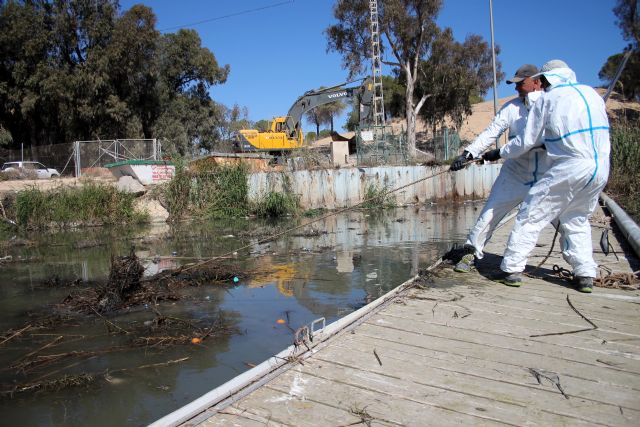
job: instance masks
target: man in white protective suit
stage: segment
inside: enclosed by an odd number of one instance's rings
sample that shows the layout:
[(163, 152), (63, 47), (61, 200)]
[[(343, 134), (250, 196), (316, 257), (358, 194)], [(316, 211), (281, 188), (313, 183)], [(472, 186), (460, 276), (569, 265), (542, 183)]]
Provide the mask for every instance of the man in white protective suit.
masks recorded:
[[(547, 168), (546, 153), (542, 147), (535, 147), (523, 156), (505, 162), (492, 188), (489, 196), (475, 224), (468, 235), (464, 246), (462, 259), (454, 267), (455, 271), (464, 273), (469, 272), (477, 259), (483, 258), (483, 249), (500, 221), (513, 209), (521, 203), (532, 186)], [(514, 77), (506, 82), (514, 85), (519, 97), (508, 102), (501, 108), (487, 128), (453, 161), (450, 170), (456, 171), (464, 168), (468, 163), (486, 150), (507, 130), (509, 140), (524, 132), (529, 110), (535, 101), (542, 93), (539, 79), (531, 78), (539, 72), (536, 66), (526, 63), (517, 70)], [(488, 151), (483, 157), (489, 161), (497, 160), (498, 151)]]
[(508, 143), (499, 150), (499, 158), (514, 159), (527, 154), (534, 147), (544, 144), (550, 164), (548, 169), (530, 189), (517, 214), (514, 227), (510, 235), (501, 265), (502, 275), (497, 280), (509, 286), (520, 286), (523, 272), (529, 255), (535, 246), (541, 231), (555, 218), (559, 219), (563, 257), (573, 267), (574, 283), (579, 291), (590, 294), (598, 265), (593, 261), (591, 231), (589, 219), (597, 205), (599, 195), (608, 180), (610, 148), (609, 125), (604, 100), (593, 88), (577, 83), (575, 73), (562, 60), (552, 60), (543, 65), (539, 77), (545, 93), (534, 105), (530, 111), (524, 133)]

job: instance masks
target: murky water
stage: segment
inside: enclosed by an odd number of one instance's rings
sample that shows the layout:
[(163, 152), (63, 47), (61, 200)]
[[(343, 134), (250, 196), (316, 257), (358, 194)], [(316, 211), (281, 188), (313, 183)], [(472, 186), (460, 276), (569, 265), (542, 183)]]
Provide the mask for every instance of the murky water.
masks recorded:
[[(135, 351), (98, 353), (57, 364), (57, 372), (45, 366), (32, 370), (24, 366), (25, 375), (16, 375), (16, 369), (29, 353), (36, 351), (46, 354), (116, 348), (129, 338), (124, 334), (109, 333), (106, 320), (95, 316), (84, 321), (45, 330), (28, 330), (0, 346), (0, 382), (4, 391), (14, 383), (41, 381), (61, 375), (96, 374), (100, 379), (87, 386), (68, 387), (63, 390), (21, 394), (0, 400), (0, 413), (3, 425), (44, 426), (82, 426), (145, 425), (180, 407), (271, 356), (292, 343), (292, 330), (323, 316), (329, 323), (353, 311), (405, 281), (442, 254), (455, 241), (461, 241), (477, 216), (479, 204), (464, 204), (455, 206), (440, 205), (400, 208), (375, 216), (364, 212), (351, 212), (328, 218), (292, 235), (241, 251), (235, 256), (247, 270), (269, 272), (225, 287), (208, 285), (187, 289), (184, 299), (135, 309), (113, 321), (125, 329), (155, 319), (154, 309), (174, 318), (212, 320), (221, 313), (238, 329), (234, 335), (206, 340), (200, 345), (186, 345), (163, 348), (148, 345)], [(126, 255), (132, 246), (147, 267), (148, 274), (194, 260), (190, 257), (211, 257), (251, 243), (247, 232), (256, 222), (238, 221), (223, 223), (195, 223), (130, 230), (87, 230), (42, 236), (22, 236), (38, 242), (35, 246), (10, 246), (0, 256), (10, 255), (17, 261), (0, 266), (0, 331), (24, 327), (30, 320), (64, 299), (74, 288), (53, 286), (78, 279), (79, 288), (106, 282), (112, 255)], [(41, 346), (26, 345), (35, 341)]]

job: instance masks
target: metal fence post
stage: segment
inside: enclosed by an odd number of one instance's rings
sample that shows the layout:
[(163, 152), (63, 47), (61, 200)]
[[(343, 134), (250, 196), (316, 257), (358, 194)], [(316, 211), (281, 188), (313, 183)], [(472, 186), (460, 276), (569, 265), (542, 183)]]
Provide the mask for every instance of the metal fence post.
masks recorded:
[(81, 176), (81, 165), (80, 146), (80, 142), (78, 141), (74, 141), (74, 152), (75, 174), (76, 178), (82, 177)]

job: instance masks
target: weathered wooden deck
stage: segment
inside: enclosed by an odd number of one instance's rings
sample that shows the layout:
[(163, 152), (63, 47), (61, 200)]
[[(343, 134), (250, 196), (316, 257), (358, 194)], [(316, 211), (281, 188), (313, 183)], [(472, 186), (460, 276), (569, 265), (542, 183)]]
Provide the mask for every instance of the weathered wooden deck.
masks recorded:
[[(376, 308), (365, 318), (319, 344), (285, 371), (231, 404), (213, 406), (185, 425), (220, 426), (279, 426), (420, 425), (640, 425), (640, 292), (598, 288), (590, 295), (581, 294), (548, 276), (554, 263), (564, 266), (557, 249), (536, 275), (547, 279), (525, 278), (522, 288), (510, 288), (486, 278), (496, 271), (510, 228), (509, 224), (496, 232), (477, 271), (467, 274), (454, 273), (448, 265), (440, 265), (420, 287), (407, 288)], [(628, 259), (612, 234), (610, 240), (620, 259), (611, 254), (605, 258), (597, 245), (601, 229), (594, 228), (594, 249), (597, 261), (620, 273), (637, 269), (637, 260), (627, 253)], [(554, 232), (550, 227), (543, 234), (529, 264), (535, 266), (549, 250)], [(535, 335), (575, 331), (584, 331), (544, 336)], [(598, 326), (595, 330), (579, 313)]]

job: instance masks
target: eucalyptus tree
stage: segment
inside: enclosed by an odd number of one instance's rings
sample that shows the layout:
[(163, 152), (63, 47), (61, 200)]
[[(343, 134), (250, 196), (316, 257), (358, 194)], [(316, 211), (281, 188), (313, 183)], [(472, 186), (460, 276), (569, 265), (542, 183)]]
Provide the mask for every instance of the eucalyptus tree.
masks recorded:
[[(416, 119), (425, 103), (434, 94), (424, 91), (415, 91), (421, 84), (420, 79), (424, 78), (424, 63), (431, 60), (433, 47), (442, 36), (443, 32), (435, 22), (442, 5), (442, 0), (384, 0), (378, 2), (378, 11), (379, 29), (382, 39), (381, 47), (382, 62), (393, 67), (404, 76), (405, 90), (405, 115), (406, 119), (408, 147), (411, 154), (415, 155), (416, 129)], [(343, 66), (349, 70), (350, 77), (361, 74), (366, 68), (371, 57), (371, 42), (369, 0), (338, 0), (334, 8), (334, 13), (337, 23), (328, 27), (325, 31), (328, 39), (328, 49), (342, 53)]]
[[(491, 52), (487, 42), (477, 35), (469, 35), (462, 44), (455, 41), (451, 30), (447, 27), (433, 44), (431, 50), (431, 55), (428, 61), (421, 61), (419, 69), (422, 77), (418, 82), (416, 89), (417, 96), (429, 95), (420, 114), (426, 123), (431, 126), (433, 131), (448, 119), (457, 127), (461, 125), (465, 116), (471, 113), (472, 100), (478, 97), (478, 94), (486, 94), (492, 84), (493, 77)], [(503, 74), (498, 68), (498, 79), (503, 79)]]

